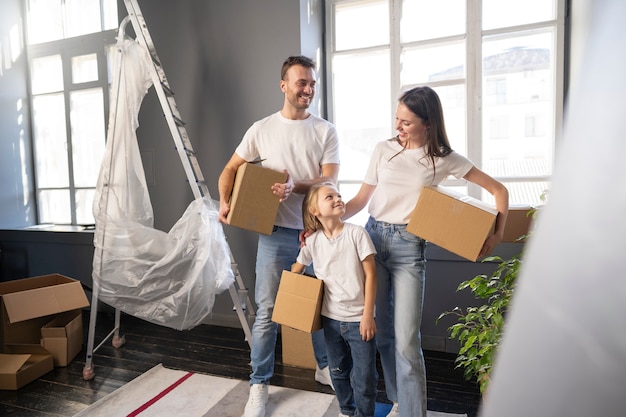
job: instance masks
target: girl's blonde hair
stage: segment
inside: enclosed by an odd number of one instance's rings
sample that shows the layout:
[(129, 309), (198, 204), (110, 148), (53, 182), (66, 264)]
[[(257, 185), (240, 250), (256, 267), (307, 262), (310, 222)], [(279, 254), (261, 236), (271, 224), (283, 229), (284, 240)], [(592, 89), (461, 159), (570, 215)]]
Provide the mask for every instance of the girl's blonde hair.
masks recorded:
[(312, 214), (317, 208), (317, 203), (319, 191), (322, 187), (331, 187), (337, 190), (337, 185), (331, 181), (322, 181), (324, 182), (317, 183), (311, 186), (305, 195), (302, 206), (302, 213), (304, 229), (306, 231), (316, 231), (322, 228), (322, 226), (317, 217)]

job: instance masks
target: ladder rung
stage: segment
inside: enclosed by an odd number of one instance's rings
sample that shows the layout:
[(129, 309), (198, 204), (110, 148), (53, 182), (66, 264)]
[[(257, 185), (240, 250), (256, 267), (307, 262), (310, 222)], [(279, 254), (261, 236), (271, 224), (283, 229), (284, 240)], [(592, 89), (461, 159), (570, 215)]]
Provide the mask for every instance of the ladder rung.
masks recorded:
[(166, 83), (162, 82), (161, 83), (161, 84), (164, 90), (169, 97), (170, 97), (174, 96), (174, 92), (171, 89)]

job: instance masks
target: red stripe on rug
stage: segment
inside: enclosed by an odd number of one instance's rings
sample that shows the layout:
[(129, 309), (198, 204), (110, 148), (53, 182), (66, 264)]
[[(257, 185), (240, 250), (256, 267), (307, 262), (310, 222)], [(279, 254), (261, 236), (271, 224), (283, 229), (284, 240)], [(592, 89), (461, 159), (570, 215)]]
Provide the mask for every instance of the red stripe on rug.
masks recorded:
[(174, 389), (181, 384), (187, 379), (195, 373), (189, 372), (178, 380), (165, 389), (148, 401), (142, 405), (134, 411), (127, 415), (127, 417), (135, 417), (142, 412), (158, 401)]

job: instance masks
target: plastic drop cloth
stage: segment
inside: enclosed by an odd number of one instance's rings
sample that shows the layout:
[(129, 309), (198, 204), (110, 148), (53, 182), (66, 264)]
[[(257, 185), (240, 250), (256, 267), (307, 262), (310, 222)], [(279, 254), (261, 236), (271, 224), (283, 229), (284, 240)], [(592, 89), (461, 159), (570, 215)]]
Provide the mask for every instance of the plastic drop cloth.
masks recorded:
[(197, 199), (190, 204), (183, 215), (168, 233), (153, 228), (153, 213), (135, 131), (138, 126), (138, 115), (142, 100), (152, 84), (149, 68), (152, 64), (147, 50), (136, 42), (119, 35), (117, 45), (117, 51), (112, 65), (113, 73), (110, 115), (106, 148), (100, 171), (93, 208), (96, 225), (94, 240), (93, 280), (98, 299), (124, 312), (157, 324), (180, 330), (189, 329), (206, 321), (213, 308), (215, 296), (229, 287), (235, 280), (230, 261), (230, 252), (222, 227), (217, 218), (217, 203), (207, 197)]

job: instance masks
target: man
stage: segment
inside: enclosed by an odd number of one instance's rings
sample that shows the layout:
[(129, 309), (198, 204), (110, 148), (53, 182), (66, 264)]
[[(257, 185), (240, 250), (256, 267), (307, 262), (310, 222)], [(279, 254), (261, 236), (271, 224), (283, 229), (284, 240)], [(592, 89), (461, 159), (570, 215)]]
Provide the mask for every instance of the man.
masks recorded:
[[(255, 298), (257, 310), (252, 332), (250, 395), (244, 411), (244, 417), (264, 417), (268, 395), (268, 385), (274, 369), (274, 356), (278, 327), (271, 319), (282, 270), (290, 270), (299, 252), (299, 235), (302, 229), (302, 203), (305, 193), (311, 185), (323, 181), (337, 181), (339, 166), (339, 151), (338, 136), (334, 125), (308, 111), (315, 93), (316, 81), (315, 63), (309, 58), (302, 56), (293, 56), (286, 59), (281, 68), (280, 88), (284, 95), (284, 103), (281, 110), (253, 124), (248, 130), (221, 174), (218, 183), (220, 199), (219, 220), (224, 223), (230, 209), (229, 201), (237, 168), (246, 162), (260, 159), (264, 167), (287, 172), (288, 176), (287, 182), (274, 184), (271, 191), (281, 200), (272, 235), (259, 235), (256, 266)], [(323, 335), (317, 332), (313, 334), (313, 345), (317, 363), (315, 378), (318, 382), (332, 386), (326, 356)]]

